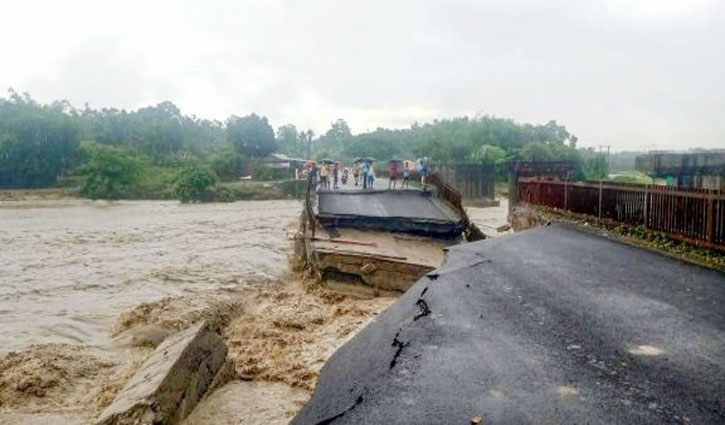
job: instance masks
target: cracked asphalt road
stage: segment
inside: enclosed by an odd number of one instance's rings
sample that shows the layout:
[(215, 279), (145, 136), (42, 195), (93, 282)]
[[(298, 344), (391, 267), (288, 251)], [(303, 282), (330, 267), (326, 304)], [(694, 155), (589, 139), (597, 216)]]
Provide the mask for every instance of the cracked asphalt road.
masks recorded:
[(555, 225), (451, 248), (444, 266), (419, 281), (375, 321), (335, 353), (323, 368), (315, 395), (294, 420), (293, 424), (396, 424), (467, 424), (479, 413), (486, 424), (552, 423), (559, 424), (596, 424), (725, 423), (725, 275), (622, 244), (563, 225)]

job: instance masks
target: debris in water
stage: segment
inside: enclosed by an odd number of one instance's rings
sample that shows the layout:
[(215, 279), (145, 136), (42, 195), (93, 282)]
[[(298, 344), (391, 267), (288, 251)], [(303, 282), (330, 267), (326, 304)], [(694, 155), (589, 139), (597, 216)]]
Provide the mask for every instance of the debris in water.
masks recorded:
[(665, 352), (661, 349), (653, 346), (647, 345), (641, 345), (629, 350), (630, 354), (641, 356), (657, 356)]
[(575, 388), (571, 386), (561, 386), (557, 387), (556, 391), (561, 397), (569, 399), (574, 397), (578, 395), (579, 391)]

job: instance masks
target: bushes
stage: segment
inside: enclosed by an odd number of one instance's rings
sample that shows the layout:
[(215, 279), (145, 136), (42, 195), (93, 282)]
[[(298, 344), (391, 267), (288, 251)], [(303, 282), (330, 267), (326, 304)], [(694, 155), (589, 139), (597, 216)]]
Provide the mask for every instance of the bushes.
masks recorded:
[(83, 142), (82, 150), (86, 157), (86, 162), (79, 168), (79, 172), (86, 174), (86, 179), (80, 190), (81, 194), (92, 199), (117, 199), (123, 197), (128, 188), (139, 180), (144, 163), (144, 159), (127, 150), (110, 146), (101, 145), (91, 142)]
[(208, 168), (200, 166), (191, 166), (183, 169), (176, 180), (175, 189), (176, 196), (181, 202), (204, 201), (211, 201), (216, 198), (214, 189), (217, 183), (217, 177), (215, 173)]
[(279, 182), (278, 186), (280, 190), (284, 195), (298, 199), (301, 199), (305, 197), (307, 190), (308, 182), (305, 178), (304, 180), (286, 180)]
[(217, 154), (211, 159), (210, 165), (212, 169), (221, 180), (228, 181), (237, 179), (242, 175), (244, 166), (241, 156), (231, 149), (227, 149)]
[(254, 169), (253, 178), (254, 180), (263, 181), (281, 180), (288, 179), (294, 177), (294, 170), (289, 168), (276, 168), (270, 167), (266, 165), (260, 164)]

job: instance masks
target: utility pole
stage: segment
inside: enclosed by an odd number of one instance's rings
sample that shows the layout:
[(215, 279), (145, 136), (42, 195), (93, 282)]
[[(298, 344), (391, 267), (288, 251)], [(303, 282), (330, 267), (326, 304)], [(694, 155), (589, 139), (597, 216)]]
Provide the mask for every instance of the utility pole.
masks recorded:
[[(601, 221), (602, 215), (602, 209), (603, 187), (603, 176), (600, 172), (599, 186), (598, 213), (598, 217)], [(602, 156), (602, 150), (605, 146), (607, 149), (607, 166), (606, 173), (607, 179), (609, 172), (609, 165), (610, 145), (599, 145), (599, 149), (600, 159)]]
[(606, 161), (607, 166), (606, 169), (606, 173), (607, 179), (611, 167), (610, 156), (610, 149), (611, 145), (599, 145), (599, 153), (601, 158), (603, 155), (603, 148), (605, 148), (606, 146), (607, 151), (606, 156), (607, 154)]

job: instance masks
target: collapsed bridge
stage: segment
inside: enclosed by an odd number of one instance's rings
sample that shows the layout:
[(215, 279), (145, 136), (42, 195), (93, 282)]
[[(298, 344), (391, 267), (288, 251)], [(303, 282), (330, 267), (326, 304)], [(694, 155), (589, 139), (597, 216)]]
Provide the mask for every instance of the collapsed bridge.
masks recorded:
[(418, 188), (394, 190), (314, 190), (310, 187), (306, 198), (296, 250), (299, 256), (310, 270), (322, 277), (333, 273), (353, 276), (374, 287), (387, 290), (404, 291), (420, 277), (439, 266), (443, 260), (443, 249), (466, 240), (475, 240), (484, 238), (483, 234), (469, 221), (457, 191), (431, 175), (432, 186), (426, 190)]

